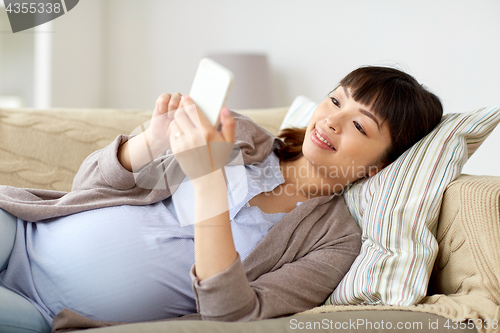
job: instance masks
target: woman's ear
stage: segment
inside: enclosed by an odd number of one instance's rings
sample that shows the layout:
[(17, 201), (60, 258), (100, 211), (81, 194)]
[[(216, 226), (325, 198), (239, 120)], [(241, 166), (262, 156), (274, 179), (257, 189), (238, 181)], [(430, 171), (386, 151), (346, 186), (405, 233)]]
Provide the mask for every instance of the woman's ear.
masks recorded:
[(369, 168), (368, 177), (372, 177), (379, 172), (378, 167), (372, 167), (374, 166), (370, 167)]
[(387, 163), (387, 159), (389, 151), (393, 148), (390, 146), (386, 148), (386, 149), (376, 161), (372, 163), (372, 165), (368, 167), (368, 171), (367, 176), (370, 177), (374, 176), (384, 168), (390, 164), (391, 163)]
[(377, 163), (379, 164), (371, 166), (368, 168), (368, 172), (367, 176), (370, 177), (374, 176), (375, 175), (383, 169), (386, 165), (382, 163)]

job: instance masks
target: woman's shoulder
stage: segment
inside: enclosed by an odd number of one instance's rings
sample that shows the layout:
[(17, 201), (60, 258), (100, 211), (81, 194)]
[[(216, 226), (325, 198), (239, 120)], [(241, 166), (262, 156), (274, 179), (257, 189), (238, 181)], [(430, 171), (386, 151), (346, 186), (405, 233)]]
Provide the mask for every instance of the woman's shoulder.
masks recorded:
[(261, 161), (268, 156), (273, 149), (273, 145), (281, 140), (274, 135), (255, 122), (247, 116), (234, 111), (230, 111), (236, 122), (235, 135), (235, 144), (238, 146), (242, 153), (245, 164), (253, 164)]
[(236, 122), (236, 138), (240, 137), (245, 138), (249, 138), (252, 136), (262, 138), (272, 137), (274, 138), (275, 136), (253, 120), (249, 116), (239, 113), (235, 111), (231, 111), (231, 115), (232, 115)]
[(336, 195), (326, 196), (304, 202), (312, 204), (312, 209), (310, 216), (314, 221), (316, 225), (316, 228), (325, 229), (322, 231), (329, 230), (324, 234), (338, 234), (338, 232), (342, 230), (341, 234), (361, 234), (361, 231), (356, 221), (350, 213), (342, 195), (334, 194)]
[(306, 218), (300, 223), (305, 225), (304, 230), (307, 232), (303, 240), (303, 246), (307, 248), (316, 247), (335, 252), (339, 245), (346, 251), (350, 252), (354, 255), (353, 260), (361, 248), (362, 240), (362, 233), (355, 220), (350, 214), (348, 209), (341, 195), (332, 195), (328, 201), (328, 197), (322, 197), (317, 204)]

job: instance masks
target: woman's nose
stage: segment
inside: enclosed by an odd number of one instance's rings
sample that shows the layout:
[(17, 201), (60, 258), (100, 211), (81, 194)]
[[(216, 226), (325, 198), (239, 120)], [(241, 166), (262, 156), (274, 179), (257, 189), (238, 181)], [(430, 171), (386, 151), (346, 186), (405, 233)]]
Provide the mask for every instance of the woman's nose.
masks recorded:
[(341, 134), (340, 133), (342, 129), (343, 121), (343, 117), (340, 113), (340, 112), (334, 115), (330, 115), (329, 117), (325, 118), (325, 125), (332, 130), (332, 131), (337, 134)]

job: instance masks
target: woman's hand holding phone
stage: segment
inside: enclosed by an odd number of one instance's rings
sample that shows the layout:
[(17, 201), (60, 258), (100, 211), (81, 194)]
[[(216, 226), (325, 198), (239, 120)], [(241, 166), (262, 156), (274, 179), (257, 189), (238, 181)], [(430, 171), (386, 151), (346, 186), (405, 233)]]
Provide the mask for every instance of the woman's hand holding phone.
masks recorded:
[[(184, 95), (180, 99), (178, 107), (173, 113), (173, 118), (169, 124), (168, 135), (171, 149), (185, 174), (192, 180), (209, 174), (225, 166), (229, 159), (235, 139), (235, 121), (226, 107), (223, 107), (220, 115), (221, 133), (216, 129), (199, 109), (188, 95)], [(176, 99), (172, 105), (175, 105)]]
[[(118, 152), (118, 158), (123, 167), (129, 171), (135, 172), (164, 152), (171, 149), (186, 175), (193, 180), (222, 168), (228, 161), (234, 141), (234, 120), (224, 105), (233, 81), (233, 75), (229, 70), (209, 59), (205, 58), (200, 61), (191, 90), (192, 97), (187, 96), (183, 97), (180, 93), (168, 94), (163, 94), (157, 99), (151, 120), (148, 129), (121, 145)], [(218, 126), (218, 119), (222, 125), (222, 133), (218, 132), (214, 126)]]
[[(228, 161), (234, 140), (234, 120), (227, 109), (223, 107), (227, 98), (233, 82), (233, 74), (226, 68), (208, 58), (204, 58), (200, 62), (190, 92), (191, 97), (187, 95), (183, 96), (179, 93), (169, 94), (162, 94), (157, 100), (151, 123), (145, 134), (151, 157), (156, 157), (158, 152), (165, 151), (171, 148), (186, 175), (193, 180), (223, 167)], [(218, 125), (220, 120), (222, 124), (222, 133), (218, 132), (214, 126)], [(223, 115), (220, 110), (224, 110)]]

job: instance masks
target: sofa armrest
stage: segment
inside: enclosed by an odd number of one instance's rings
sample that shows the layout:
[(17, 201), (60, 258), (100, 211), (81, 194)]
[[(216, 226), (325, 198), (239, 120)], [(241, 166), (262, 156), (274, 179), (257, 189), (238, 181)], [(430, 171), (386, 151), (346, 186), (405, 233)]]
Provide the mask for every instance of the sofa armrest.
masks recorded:
[[(485, 307), (487, 302), (493, 305), (500, 305), (500, 177), (490, 176), (478, 176), (462, 175), (447, 187), (443, 200), (436, 234), (439, 245), (439, 251), (429, 285), (429, 294), (441, 294), (457, 296), (466, 296), (470, 300), (483, 300), (477, 306)], [(477, 311), (481, 312), (478, 307)]]

